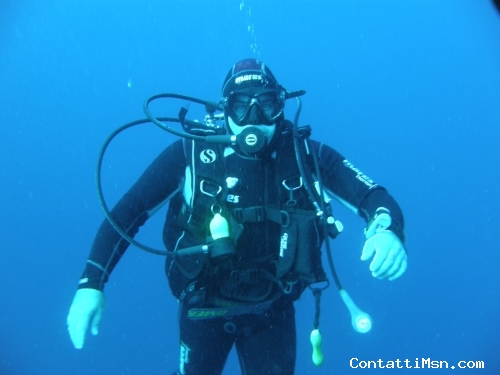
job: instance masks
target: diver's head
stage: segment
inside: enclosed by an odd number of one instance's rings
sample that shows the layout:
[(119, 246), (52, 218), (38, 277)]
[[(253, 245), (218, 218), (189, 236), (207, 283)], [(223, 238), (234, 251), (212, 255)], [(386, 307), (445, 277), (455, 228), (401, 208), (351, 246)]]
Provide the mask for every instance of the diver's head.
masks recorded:
[(284, 120), (284, 114), (285, 90), (281, 87), (268, 67), (262, 62), (255, 59), (245, 59), (236, 63), (227, 74), (222, 87), (222, 102), (226, 123), (231, 133), (238, 135), (250, 127), (258, 127), (265, 135), (267, 145), (271, 141), (276, 129)]

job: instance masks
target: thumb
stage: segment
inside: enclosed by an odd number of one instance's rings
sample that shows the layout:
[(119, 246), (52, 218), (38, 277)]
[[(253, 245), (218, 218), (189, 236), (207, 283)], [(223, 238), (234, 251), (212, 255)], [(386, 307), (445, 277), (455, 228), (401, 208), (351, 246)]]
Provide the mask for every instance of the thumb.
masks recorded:
[(372, 237), (366, 241), (363, 247), (361, 258), (362, 261), (365, 261), (371, 258), (376, 250), (374, 242), (373, 237)]
[(91, 326), (91, 332), (93, 336), (98, 335), (99, 331), (99, 327), (102, 317), (103, 313), (103, 309), (102, 308), (98, 308), (94, 315), (92, 319)]

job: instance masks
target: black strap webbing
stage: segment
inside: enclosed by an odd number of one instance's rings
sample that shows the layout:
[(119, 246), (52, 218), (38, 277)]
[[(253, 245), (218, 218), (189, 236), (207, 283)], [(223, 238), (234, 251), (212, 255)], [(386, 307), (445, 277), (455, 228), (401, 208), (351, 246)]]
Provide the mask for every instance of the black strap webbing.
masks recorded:
[(269, 208), (262, 206), (252, 206), (254, 207), (242, 208), (238, 208), (233, 210), (233, 215), (236, 221), (241, 224), (247, 222), (262, 222), (266, 220), (272, 221), (277, 223), (282, 226), (286, 227), (289, 225), (290, 221), (289, 215), (286, 211)]
[(314, 325), (314, 329), (318, 329), (319, 328), (320, 308), (320, 303), (322, 291), (319, 289), (313, 289), (313, 294), (315, 298), (315, 314)]

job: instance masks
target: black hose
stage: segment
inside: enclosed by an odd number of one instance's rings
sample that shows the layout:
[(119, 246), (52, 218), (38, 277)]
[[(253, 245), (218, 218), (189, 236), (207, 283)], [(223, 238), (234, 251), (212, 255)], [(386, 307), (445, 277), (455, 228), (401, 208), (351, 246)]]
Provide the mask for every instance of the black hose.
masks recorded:
[(298, 131), (298, 122), (302, 106), (301, 100), (297, 97), (296, 99), (297, 103), (297, 110), (294, 118), (293, 129), (293, 135), (294, 149), (297, 163), (300, 175), (302, 178), (304, 187), (313, 205), (318, 212), (319, 206), (317, 202), (317, 198), (312, 189), (309, 179), (309, 174), (307, 174), (305, 170), (303, 157), (301, 152), (300, 147), (299, 141), (301, 137)]
[[(162, 129), (167, 131), (175, 135), (190, 139), (203, 141), (206, 138), (203, 136), (199, 136), (179, 131), (170, 127), (163, 123), (161, 119), (159, 119), (152, 115), (149, 109), (149, 104), (154, 100), (161, 98), (174, 98), (187, 100), (206, 105), (207, 102), (202, 100), (181, 95), (175, 94), (165, 93), (150, 96), (145, 102), (144, 101), (143, 110), (147, 117), (149, 122), (151, 122), (158, 126)], [(176, 122), (180, 122), (180, 121), (176, 119)]]
[(178, 252), (171, 252), (152, 248), (138, 242), (128, 235), (114, 219), (104, 199), (101, 180), (101, 173), (103, 158), (109, 143), (121, 132), (133, 126), (151, 122), (172, 134), (189, 139), (217, 143), (230, 144), (232, 141), (230, 136), (220, 135), (199, 136), (177, 130), (165, 124), (164, 122), (174, 122), (181, 123), (181, 120), (177, 118), (165, 117), (158, 118), (152, 115), (149, 109), (149, 104), (154, 100), (161, 98), (172, 98), (185, 100), (205, 105), (207, 111), (212, 113), (217, 110), (221, 111), (223, 109), (216, 103), (202, 100), (188, 96), (170, 93), (162, 93), (150, 97), (144, 102), (143, 109), (148, 119), (135, 120), (120, 127), (110, 134), (103, 144), (99, 153), (95, 179), (99, 202), (108, 220), (113, 227), (125, 240), (141, 249), (154, 254), (166, 256), (169, 255), (176, 256)]
[(300, 150), (298, 128), (298, 121), (301, 110), (301, 102), (299, 98), (296, 98), (298, 104), (298, 108), (294, 118), (293, 131), (294, 145), (297, 162), (300, 174), (302, 176), (304, 186), (310, 198), (311, 202), (322, 217), (320, 217), (323, 229), (323, 234), (329, 266), (335, 283), (338, 289), (341, 290), (342, 286), (335, 269), (331, 249), (328, 232), (328, 224), (325, 217), (326, 211), (326, 203), (324, 199), (323, 187), (322, 183), (320, 170), (317, 156), (308, 142), (308, 146), (311, 151), (319, 187), (319, 193), (311, 188), (312, 181), (308, 180), (313, 178), (311, 173), (306, 173), (304, 165), (304, 158)]
[[(170, 252), (168, 251), (155, 249), (142, 244), (135, 240), (125, 232), (112, 216), (110, 211), (108, 208), (103, 196), (101, 180), (101, 173), (103, 158), (106, 150), (109, 144), (114, 138), (116, 136), (123, 131), (133, 126), (151, 122), (151, 119), (141, 119), (126, 124), (115, 130), (105, 141), (99, 153), (97, 166), (95, 179), (98, 196), (100, 204), (108, 220), (115, 230), (126, 240), (130, 243), (141, 249), (154, 254), (166, 256), (167, 255), (176, 255), (176, 252)], [(159, 121), (178, 122), (180, 121), (175, 118), (163, 117), (158, 119)]]
[[(338, 290), (344, 289), (343, 288), (336, 272), (334, 265), (330, 243), (330, 240), (328, 230), (328, 223), (325, 219), (323, 222), (323, 235), (325, 239), (325, 244), (327, 257), (331, 273)], [(312, 151), (312, 156), (314, 165), (316, 172), (318, 183), (320, 196), (324, 198), (324, 191), (321, 176), (319, 164), (317, 155)], [(326, 213), (326, 203), (324, 199), (320, 199), (321, 205), (321, 210)]]

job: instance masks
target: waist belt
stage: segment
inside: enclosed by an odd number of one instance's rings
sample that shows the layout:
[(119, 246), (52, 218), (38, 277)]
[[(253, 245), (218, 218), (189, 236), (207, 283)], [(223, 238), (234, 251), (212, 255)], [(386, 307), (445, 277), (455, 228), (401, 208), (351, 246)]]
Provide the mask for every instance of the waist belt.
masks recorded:
[[(265, 302), (246, 304), (236, 304), (232, 302), (225, 301), (229, 306), (217, 307), (195, 308), (189, 309), (187, 315), (189, 319), (196, 320), (208, 319), (222, 317), (230, 317), (238, 315), (251, 314), (259, 314), (268, 310), (275, 300), (273, 299)], [(222, 300), (217, 300), (217, 302), (222, 302)]]

